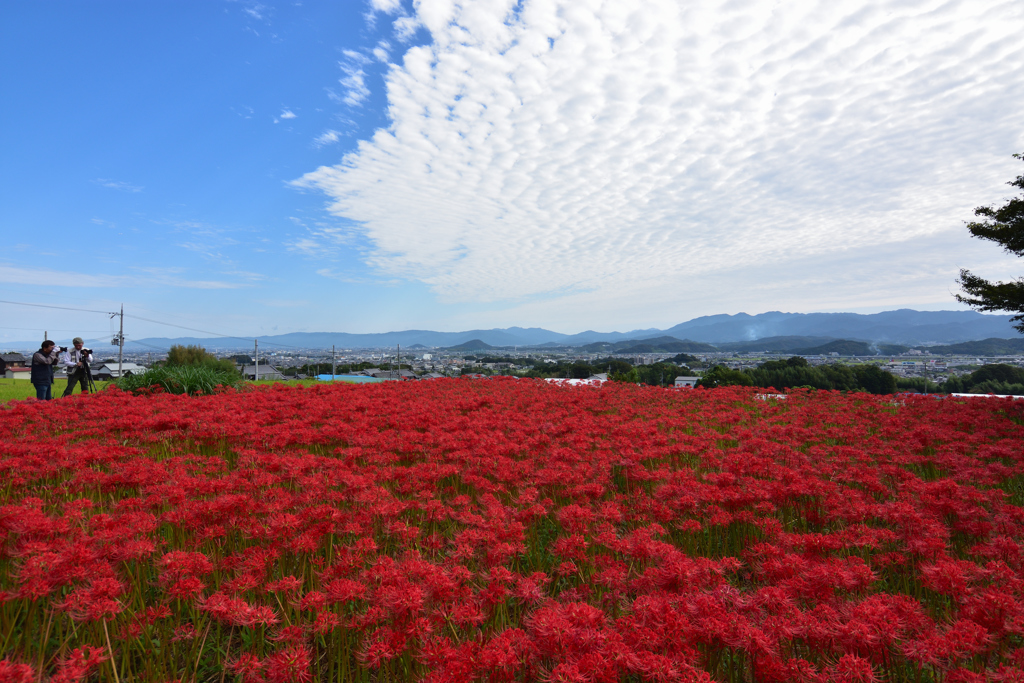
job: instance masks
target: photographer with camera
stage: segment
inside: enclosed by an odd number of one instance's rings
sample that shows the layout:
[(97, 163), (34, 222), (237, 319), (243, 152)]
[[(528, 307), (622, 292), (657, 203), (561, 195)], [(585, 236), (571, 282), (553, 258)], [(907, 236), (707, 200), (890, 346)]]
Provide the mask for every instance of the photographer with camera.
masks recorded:
[(53, 368), (59, 359), (57, 347), (53, 341), (47, 340), (42, 343), (40, 350), (34, 353), (31, 360), (31, 372), (30, 376), (31, 382), (35, 387), (38, 400), (52, 400)]
[(76, 336), (73, 340), (73, 348), (61, 347), (61, 364), (65, 367), (68, 377), (68, 383), (62, 397), (66, 397), (72, 394), (76, 383), (81, 385), (81, 393), (88, 394), (92, 383), (89, 365), (93, 359), (91, 350), (82, 347), (84, 343), (82, 338)]

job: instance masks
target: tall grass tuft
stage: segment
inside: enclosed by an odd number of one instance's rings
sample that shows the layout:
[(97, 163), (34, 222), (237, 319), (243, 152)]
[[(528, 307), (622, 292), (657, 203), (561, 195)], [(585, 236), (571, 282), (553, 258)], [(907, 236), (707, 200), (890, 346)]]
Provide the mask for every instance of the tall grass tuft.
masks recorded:
[(229, 387), (238, 388), (244, 384), (244, 380), (237, 372), (196, 365), (190, 366), (157, 367), (140, 374), (126, 376), (113, 382), (119, 389), (137, 394), (150, 393), (154, 391), (161, 391), (174, 394), (214, 394), (219, 387)]

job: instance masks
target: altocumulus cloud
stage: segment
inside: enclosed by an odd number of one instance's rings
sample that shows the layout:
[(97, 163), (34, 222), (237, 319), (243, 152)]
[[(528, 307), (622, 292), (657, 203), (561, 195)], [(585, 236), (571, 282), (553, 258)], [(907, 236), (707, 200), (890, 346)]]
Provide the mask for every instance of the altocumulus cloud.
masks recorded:
[[(332, 212), (358, 222), (375, 248), (369, 262), (387, 274), (427, 282), (444, 301), (596, 300), (600, 297), (670, 301), (727, 273), (759, 278), (790, 265), (859, 258), (858, 271), (871, 278), (870, 261), (891, 267), (905, 257), (908, 242), (964, 230), (960, 219), (1009, 177), (1005, 161), (1024, 141), (1024, 40), (1024, 4), (1017, 0), (796, 2), (647, 0), (643, 3), (572, 0), (420, 0), (411, 19), (431, 32), (431, 44), (409, 48), (385, 76), (391, 124), (361, 143), (336, 166), (319, 168), (295, 182), (329, 194)], [(859, 286), (857, 278), (835, 284), (851, 297)], [(375, 0), (374, 8), (394, 12), (397, 3)]]

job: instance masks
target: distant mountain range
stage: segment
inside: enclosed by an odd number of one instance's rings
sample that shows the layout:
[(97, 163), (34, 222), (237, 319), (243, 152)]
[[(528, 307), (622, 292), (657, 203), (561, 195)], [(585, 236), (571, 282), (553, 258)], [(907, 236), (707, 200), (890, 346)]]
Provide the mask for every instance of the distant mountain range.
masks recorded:
[(952, 343), (990, 338), (1015, 338), (1021, 335), (1012, 327), (1009, 316), (986, 315), (972, 311), (945, 311), (927, 312), (902, 309), (874, 314), (832, 313), (799, 314), (772, 312), (751, 316), (746, 314), (706, 316), (682, 323), (666, 330), (661, 334), (711, 343), (723, 343), (779, 336), (812, 336), (863, 341), (907, 344)]
[(680, 353), (713, 352), (720, 350), (711, 344), (679, 339), (671, 336), (660, 336), (646, 339), (634, 339), (616, 342), (596, 342), (580, 346), (581, 350), (591, 353), (641, 354), (648, 353)]
[[(666, 329), (645, 329), (626, 332), (602, 332), (590, 331), (569, 335), (540, 328), (513, 327), (500, 329), (447, 332), (412, 330), (372, 334), (332, 333), (292, 333), (258, 338), (261, 350), (293, 348), (320, 349), (393, 348), (400, 344), (404, 348), (450, 348), (471, 343), (476, 347), (459, 350), (484, 350), (488, 347), (583, 347), (587, 352), (602, 353), (700, 352), (714, 350), (742, 351), (812, 349), (840, 340), (859, 342), (882, 353), (891, 353), (879, 345), (952, 345), (990, 339), (1015, 340), (1023, 337), (1012, 327), (1009, 316), (987, 315), (972, 311), (920, 311), (902, 309), (874, 314), (836, 313), (770, 313), (702, 316)], [(243, 339), (182, 337), (133, 339), (129, 333), (125, 348), (134, 351), (167, 349), (174, 344), (200, 344), (211, 350), (245, 349), (252, 348)], [(13, 342), (5, 345), (13, 349), (34, 349), (39, 342)]]

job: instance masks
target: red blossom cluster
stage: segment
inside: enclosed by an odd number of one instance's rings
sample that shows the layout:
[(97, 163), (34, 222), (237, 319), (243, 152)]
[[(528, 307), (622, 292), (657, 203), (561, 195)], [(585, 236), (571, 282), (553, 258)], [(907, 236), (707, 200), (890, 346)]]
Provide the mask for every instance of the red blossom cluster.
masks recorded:
[(14, 402), (0, 412), (0, 677), (1, 681), (237, 681), (252, 683), (324, 681), (944, 681), (951, 683), (1024, 680), (1024, 402), (794, 391), (784, 400), (741, 387), (683, 392), (615, 383), (596, 389), (501, 379), (257, 389), (199, 397), (107, 391), (75, 399), (73, 423), (66, 403)]

